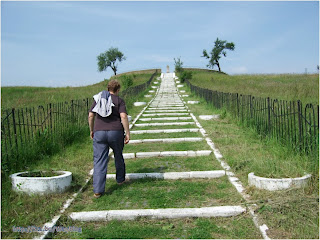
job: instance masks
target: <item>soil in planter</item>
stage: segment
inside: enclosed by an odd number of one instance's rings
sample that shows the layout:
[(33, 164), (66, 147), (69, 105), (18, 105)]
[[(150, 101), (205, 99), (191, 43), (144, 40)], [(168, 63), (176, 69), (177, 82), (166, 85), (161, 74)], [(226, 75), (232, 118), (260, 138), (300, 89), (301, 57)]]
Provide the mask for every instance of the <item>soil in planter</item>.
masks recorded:
[(18, 175), (20, 177), (52, 177), (61, 175), (64, 173), (60, 173), (53, 171), (32, 171), (34, 172), (29, 172)]

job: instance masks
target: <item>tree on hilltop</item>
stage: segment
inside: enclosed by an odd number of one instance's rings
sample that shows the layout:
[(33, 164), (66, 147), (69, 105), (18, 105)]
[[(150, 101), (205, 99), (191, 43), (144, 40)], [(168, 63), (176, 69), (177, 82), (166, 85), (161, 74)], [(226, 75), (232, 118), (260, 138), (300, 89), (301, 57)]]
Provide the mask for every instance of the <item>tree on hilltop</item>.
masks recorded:
[(111, 47), (111, 48), (98, 56), (97, 55), (98, 67), (98, 71), (100, 72), (104, 71), (109, 67), (113, 70), (115, 75), (116, 75), (117, 70), (118, 66), (116, 63), (117, 59), (120, 62), (124, 60), (126, 60), (126, 58), (122, 52), (118, 50), (118, 48)]
[(217, 65), (220, 73), (221, 71), (219, 61), (221, 57), (221, 55), (222, 53), (225, 58), (226, 56), (226, 49), (229, 50), (233, 51), (235, 49), (235, 45), (233, 42), (229, 42), (220, 40), (217, 38), (215, 42), (215, 45), (211, 52), (210, 51), (211, 56), (210, 57), (206, 50), (203, 50), (203, 56), (201, 57), (204, 57), (208, 59), (210, 59), (208, 64), (207, 67), (209, 67), (213, 69), (215, 65)]
[(181, 61), (181, 57), (179, 57), (178, 59), (177, 57), (177, 61), (174, 57), (175, 65), (175, 72), (177, 72), (178, 73), (183, 71), (182, 64), (183, 66), (183, 62)]

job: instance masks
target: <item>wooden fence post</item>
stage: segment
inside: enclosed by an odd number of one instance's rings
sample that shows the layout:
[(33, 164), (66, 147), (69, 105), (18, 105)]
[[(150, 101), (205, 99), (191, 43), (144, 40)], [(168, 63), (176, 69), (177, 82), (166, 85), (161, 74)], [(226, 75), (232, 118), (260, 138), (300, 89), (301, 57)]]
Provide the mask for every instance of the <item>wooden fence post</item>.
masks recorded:
[(15, 108), (12, 108), (12, 116), (13, 122), (14, 138), (16, 146), (16, 153), (17, 153), (16, 155), (17, 161), (14, 162), (14, 168), (16, 168), (19, 157), (18, 145), (17, 136), (16, 124), (15, 117)]
[(298, 144), (300, 151), (302, 148), (302, 144), (303, 146), (302, 140), (303, 142), (302, 137), (303, 137), (302, 134), (303, 136), (302, 130), (303, 132), (302, 119), (302, 115), (301, 117), (302, 113), (301, 104), (300, 100), (297, 101), (298, 113), (298, 123), (299, 135), (298, 133), (299, 139), (299, 144)]
[(268, 132), (269, 135), (271, 132), (271, 110), (270, 101), (270, 97), (268, 97), (267, 100), (268, 116), (268, 120), (267, 124), (268, 122), (268, 128), (267, 126)]

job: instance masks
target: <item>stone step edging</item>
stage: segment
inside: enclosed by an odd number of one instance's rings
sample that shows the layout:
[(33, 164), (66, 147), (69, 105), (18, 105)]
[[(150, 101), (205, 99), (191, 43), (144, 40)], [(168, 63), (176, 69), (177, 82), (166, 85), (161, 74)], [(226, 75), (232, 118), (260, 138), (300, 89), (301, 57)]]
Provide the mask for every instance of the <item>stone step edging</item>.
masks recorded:
[(153, 139), (147, 139), (131, 140), (130, 139), (129, 144), (135, 144), (148, 143), (153, 142), (162, 143), (166, 143), (183, 142), (193, 142), (202, 141), (205, 139), (201, 137), (186, 137), (184, 138), (171, 138)]
[[(147, 152), (127, 153), (123, 153), (123, 157), (124, 159), (143, 158), (162, 157), (173, 157), (171, 156), (180, 157), (191, 157), (204, 156), (208, 156), (213, 152), (210, 150), (201, 150), (195, 151), (190, 150), (186, 151), (172, 151), (152, 152)], [(115, 157), (111, 154), (110, 157), (113, 158)]]
[(185, 125), (192, 125), (196, 123), (194, 122), (170, 122), (168, 123), (149, 123), (135, 124), (136, 127), (140, 127), (155, 126), (170, 126)]
[[(226, 175), (225, 170), (215, 170), (213, 171), (199, 171), (179, 172), (175, 172), (155, 173), (127, 173), (126, 175), (126, 179), (129, 180), (133, 180), (149, 178), (155, 179), (168, 180), (189, 179), (211, 179), (218, 178), (222, 177)], [(107, 179), (116, 179), (116, 174), (108, 174), (106, 175)]]
[(173, 133), (190, 132), (199, 132), (200, 129), (198, 128), (191, 128), (189, 129), (168, 129), (152, 130), (138, 130), (130, 131), (131, 134), (145, 134), (162, 133)]
[(74, 212), (69, 215), (70, 218), (75, 221), (100, 221), (123, 220), (135, 220), (142, 217), (150, 219), (166, 219), (181, 218), (200, 217), (204, 217), (208, 218), (213, 217), (229, 217), (239, 215), (246, 212), (246, 208), (239, 206), (219, 206), (215, 207), (191, 208), (178, 208), (156, 209), (144, 209), (122, 210), (93, 211), (81, 212)]
[(163, 116), (180, 116), (191, 115), (187, 112), (181, 113), (171, 112), (173, 113), (155, 113), (145, 114), (141, 115), (144, 117), (148, 117)]
[(191, 117), (161, 117), (163, 118), (159, 117), (161, 118), (140, 118), (139, 121), (169, 121), (173, 120), (171, 121), (178, 120), (189, 120), (193, 118)]

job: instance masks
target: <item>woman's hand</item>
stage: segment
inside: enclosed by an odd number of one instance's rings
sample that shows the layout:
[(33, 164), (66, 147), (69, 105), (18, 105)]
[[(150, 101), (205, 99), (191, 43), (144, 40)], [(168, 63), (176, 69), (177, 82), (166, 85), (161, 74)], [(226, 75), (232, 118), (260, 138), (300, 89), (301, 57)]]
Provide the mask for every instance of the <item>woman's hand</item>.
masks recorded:
[(129, 143), (130, 139), (130, 135), (128, 134), (125, 135), (124, 143), (127, 144)]
[(92, 131), (90, 131), (90, 137), (92, 140), (94, 136), (94, 132)]

